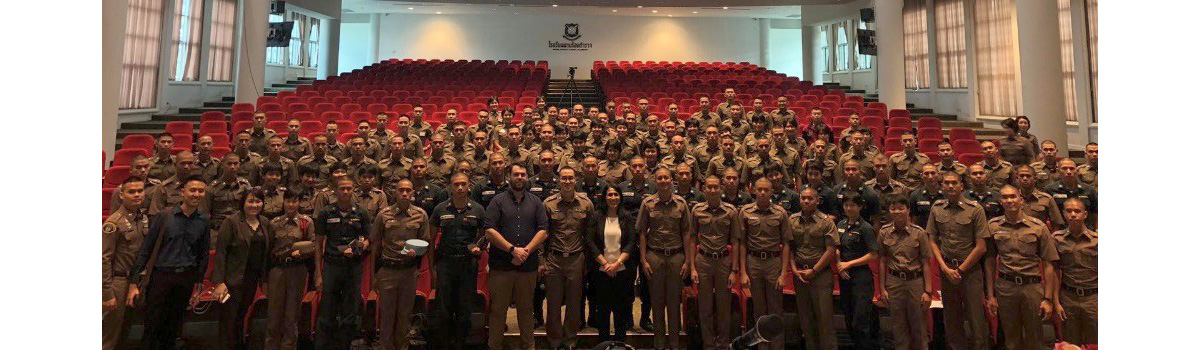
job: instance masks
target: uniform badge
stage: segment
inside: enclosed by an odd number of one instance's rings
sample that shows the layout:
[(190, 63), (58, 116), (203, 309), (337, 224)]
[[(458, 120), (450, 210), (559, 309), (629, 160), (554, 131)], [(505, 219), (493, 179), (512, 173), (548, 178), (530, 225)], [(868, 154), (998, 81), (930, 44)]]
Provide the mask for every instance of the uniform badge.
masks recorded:
[(107, 223), (104, 223), (102, 228), (102, 232), (106, 234), (111, 234), (116, 232), (117, 230), (117, 225), (113, 223), (109, 222), (105, 222)]

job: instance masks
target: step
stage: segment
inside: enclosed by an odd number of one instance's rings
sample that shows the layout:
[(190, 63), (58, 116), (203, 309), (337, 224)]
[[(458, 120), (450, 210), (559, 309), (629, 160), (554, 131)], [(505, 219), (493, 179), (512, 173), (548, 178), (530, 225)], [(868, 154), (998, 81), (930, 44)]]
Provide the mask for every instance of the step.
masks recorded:
[(236, 101), (236, 98), (232, 96), (225, 96), (227, 97), (222, 97), (221, 101), (224, 102), (232, 102)]
[(907, 108), (911, 115), (912, 114), (931, 114), (935, 112), (931, 109), (927, 108)]
[(286, 82), (287, 84), (306, 85), (310, 85), (315, 81), (309, 80), (287, 80)]
[(198, 114), (203, 113), (209, 111), (217, 111), (227, 113), (231, 113), (231, 106), (229, 107), (180, 107), (178, 113), (181, 114)]
[(231, 108), (234, 103), (233, 101), (218, 101), (214, 102), (206, 102), (204, 103), (204, 107), (212, 107)]
[(180, 113), (176, 113), (172, 114), (158, 114), (152, 115), (151, 120), (154, 121), (181, 121), (200, 122), (201, 114), (186, 113), (188, 114)]
[(307, 84), (302, 84), (282, 83), (275, 83), (270, 87), (285, 88), (295, 88), (299, 86), (305, 85), (309, 85)]
[[(149, 120), (151, 121), (131, 122), (122, 123), (119, 128), (121, 129), (138, 130), (165, 130), (165, 126), (172, 121), (160, 120)], [(193, 122), (193, 129), (198, 125)]]
[(943, 119), (941, 123), (943, 128), (976, 128), (981, 129), (985, 128), (982, 122), (965, 121), (953, 120), (947, 120)]
[(927, 117), (931, 117), (939, 119), (944, 122), (951, 121), (958, 121), (957, 115), (946, 114), (930, 113), (912, 113), (911, 118), (914, 123), (921, 118)]

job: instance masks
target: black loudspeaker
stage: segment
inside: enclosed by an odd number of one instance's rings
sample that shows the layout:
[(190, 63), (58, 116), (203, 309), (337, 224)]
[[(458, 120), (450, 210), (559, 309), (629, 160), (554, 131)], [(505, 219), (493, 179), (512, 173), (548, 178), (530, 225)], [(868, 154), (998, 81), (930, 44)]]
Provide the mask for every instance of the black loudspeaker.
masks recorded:
[(873, 8), (864, 8), (860, 10), (860, 18), (862, 22), (873, 23), (875, 19), (875, 14)]
[(269, 23), (267, 43), (267, 47), (286, 47), (290, 45), (292, 30), (295, 23), (294, 21), (288, 21), (286, 22), (275, 22)]
[(857, 29), (857, 41), (859, 54), (867, 55), (871, 55), (873, 56), (877, 54), (877, 49), (874, 30), (861, 29)]
[(276, 14), (281, 15), (285, 13), (285, 1), (280, 0), (270, 1), (270, 14)]

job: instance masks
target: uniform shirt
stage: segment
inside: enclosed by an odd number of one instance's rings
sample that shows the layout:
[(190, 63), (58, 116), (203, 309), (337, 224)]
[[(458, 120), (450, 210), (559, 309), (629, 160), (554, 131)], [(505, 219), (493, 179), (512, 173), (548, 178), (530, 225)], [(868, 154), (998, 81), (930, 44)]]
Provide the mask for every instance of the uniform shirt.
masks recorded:
[(708, 110), (702, 110), (695, 113), (693, 113), (690, 119), (696, 120), (700, 123), (700, 127), (702, 130), (710, 126), (720, 126), (721, 118), (717, 114), (712, 112)]
[(761, 208), (754, 202), (741, 207), (739, 216), (743, 217), (746, 252), (750, 254), (766, 251), (775, 251), (780, 250), (780, 244), (789, 243), (793, 238), (792, 231), (787, 212), (781, 206), (773, 205), (767, 208)]
[[(334, 257), (345, 258), (343, 251), (350, 242), (361, 237), (366, 239), (370, 232), (372, 219), (362, 207), (354, 203), (349, 210), (344, 211), (336, 204), (328, 204), (319, 209), (314, 218), (316, 236), (325, 238), (324, 247), (317, 247), (324, 250), (322, 255), (327, 259)], [(380, 243), (372, 241), (371, 245)]]
[[(496, 230), (507, 241), (515, 247), (523, 247), (528, 245), (538, 231), (548, 229), (549, 221), (544, 204), (539, 198), (526, 191), (518, 202), (511, 186), (508, 191), (498, 194), (487, 207), (485, 211), (484, 228)], [(507, 251), (503, 250), (497, 245), (493, 244), (489, 250), (489, 267), (493, 269), (506, 270), (517, 270), (525, 272), (535, 271), (538, 263), (539, 251), (533, 251), (521, 265), (512, 265), (513, 256)]]
[(327, 153), (324, 157), (318, 157), (312, 153), (301, 157), (297, 160), (296, 164), (298, 168), (311, 164), (318, 169), (320, 178), (328, 178), (330, 175), (330, 170), (333, 164), (339, 161), (337, 158), (332, 155)]
[[(139, 209), (147, 214), (150, 207), (150, 200), (149, 196), (154, 188), (160, 184), (160, 181), (152, 179), (148, 179), (145, 181), (144, 190), (145, 194), (143, 202)], [(123, 184), (116, 187), (113, 191), (109, 201), (110, 205), (109, 207), (115, 209), (122, 207), (122, 201), (120, 196), (123, 191)]]
[(1059, 260), (1055, 242), (1046, 225), (1032, 217), (1023, 214), (1016, 222), (1009, 222), (1005, 216), (994, 218), (989, 221), (998, 258), (997, 268), (1000, 273), (1025, 277), (1040, 277), (1040, 264), (1043, 260), (1052, 263)]
[(769, 120), (772, 126), (784, 126), (789, 120), (796, 121), (796, 114), (794, 111), (782, 109), (771, 111), (771, 117)]
[(151, 220), (147, 236), (140, 248), (134, 268), (130, 272), (130, 283), (137, 284), (141, 279), (143, 270), (147, 268), (148, 261), (157, 240), (163, 240), (155, 262), (155, 268), (175, 268), (198, 267), (194, 281), (198, 283), (203, 276), (203, 268), (208, 265), (210, 241), (210, 215), (200, 210), (196, 210), (189, 215), (184, 213), (181, 207), (175, 206), (162, 211)]
[(892, 164), (893, 178), (901, 181), (910, 187), (917, 187), (922, 184), (921, 175), (921, 170), (923, 166), (931, 162), (928, 156), (922, 153), (916, 152), (911, 156), (904, 152), (894, 153), (889, 157)]
[(412, 165), (412, 160), (408, 158), (403, 157), (398, 160), (393, 157), (389, 157), (382, 160), (377, 163), (381, 171), (380, 177), (383, 182), (385, 189), (391, 190), (399, 180), (409, 178)]
[(420, 260), (421, 256), (408, 256), (402, 253), (407, 245), (406, 241), (412, 239), (419, 239), (431, 243), (433, 242), (433, 237), (430, 231), (430, 221), (425, 211), (418, 207), (410, 205), (405, 209), (401, 210), (395, 206), (384, 208), (373, 221), (370, 242), (376, 244), (373, 249), (378, 249), (377, 255), (381, 261), (400, 263), (411, 263)]
[(936, 164), (940, 173), (953, 172), (958, 174), (960, 178), (965, 180), (967, 175), (968, 167), (961, 163), (956, 160), (952, 160), (948, 165), (945, 161), (937, 162)]
[(893, 193), (898, 194), (906, 198), (910, 196), (912, 188), (901, 182), (894, 179), (889, 179), (886, 183), (880, 184), (877, 178), (873, 178), (866, 181), (865, 185), (874, 189), (876, 193), (882, 196)]
[(828, 247), (837, 247), (840, 243), (840, 238), (834, 218), (818, 211), (806, 214), (802, 212), (791, 215), (787, 220), (792, 232), (792, 259), (798, 265), (813, 266), (825, 252)]
[(267, 231), (271, 234), (271, 243), (270, 252), (271, 260), (275, 263), (289, 262), (293, 260), (305, 260), (312, 257), (309, 255), (302, 255), (299, 257), (292, 257), (292, 245), (299, 242), (312, 242), (315, 238), (315, 224), (312, 218), (306, 215), (298, 213), (295, 217), (281, 216), (272, 219), (269, 224), (271, 228)]
[(790, 178), (801, 174), (798, 167), (802, 159), (800, 153), (794, 148), (786, 144), (781, 146), (773, 143), (768, 155), (774, 159), (778, 159), (782, 164), (785, 173), (791, 176), (784, 176), (790, 183)]
[[(263, 154), (267, 153), (269, 140), (271, 137), (276, 135), (276, 131), (268, 128), (264, 128), (261, 130), (257, 130), (253, 127), (247, 130), (250, 134), (250, 151), (256, 153)], [(236, 137), (237, 132), (233, 133)]]
[(970, 253), (975, 247), (975, 240), (981, 238), (986, 239), (992, 236), (983, 207), (977, 202), (967, 199), (963, 199), (953, 202), (946, 199), (939, 199), (933, 205), (927, 221), (926, 229), (930, 237), (935, 240), (944, 258), (949, 259), (965, 260)]
[(766, 168), (771, 164), (777, 164), (782, 171), (784, 179), (790, 179), (790, 173), (780, 159), (772, 158), (769, 154), (765, 158), (756, 152), (745, 159), (745, 175), (747, 179), (756, 179), (765, 175)]
[(174, 164), (175, 158), (173, 155), (165, 158), (161, 158), (156, 155), (150, 158), (149, 157), (150, 166), (147, 172), (149, 179), (165, 180), (175, 175), (176, 173), (176, 169)]
[(704, 201), (704, 196), (701, 190), (695, 185), (689, 186), (685, 189), (681, 187), (683, 185), (677, 185), (676, 189), (675, 194), (683, 198), (687, 204), (688, 204), (689, 208), (699, 202)]
[(262, 215), (269, 219), (273, 219), (282, 215), (284, 211), (283, 207), (284, 195), (288, 188), (281, 186), (277, 186), (272, 189), (270, 189), (263, 186), (259, 188), (264, 189), (264, 194), (266, 198), (263, 199)]
[(427, 172), (426, 177), (428, 182), (439, 186), (443, 186), (447, 184), (450, 177), (456, 169), (456, 162), (455, 157), (448, 153), (443, 152), (442, 156), (431, 155), (427, 158)]
[(1098, 212), (1098, 197), (1097, 190), (1092, 186), (1082, 183), (1077, 183), (1073, 186), (1068, 186), (1059, 181), (1046, 187), (1045, 190), (1054, 200), (1059, 209), (1064, 208), (1064, 203), (1068, 198), (1075, 197), (1083, 201), (1088, 211), (1088, 215), (1087, 220), (1090, 225), (1096, 223)]
[(610, 185), (603, 178), (597, 177), (594, 182), (590, 183), (585, 177), (576, 183), (576, 192), (583, 193), (593, 204), (600, 203), (605, 200), (606, 193), (603, 191)]
[(837, 227), (840, 243), (839, 248), (841, 261), (851, 261), (859, 258), (869, 253), (877, 252), (879, 249), (873, 226), (862, 218), (855, 222), (849, 222), (848, 219), (843, 219), (837, 223)]
[(1098, 167), (1094, 167), (1089, 164), (1079, 165), (1077, 169), (1079, 175), (1080, 181), (1084, 183), (1098, 188)]
[(117, 277), (125, 278), (131, 273), (140, 248), (149, 228), (149, 219), (139, 211), (129, 212), (123, 207), (119, 207), (102, 223), (102, 292), (103, 300), (113, 299), (117, 293), (122, 293), (126, 291), (115, 291), (112, 287), (112, 278)]
[(1056, 228), (1065, 226), (1065, 221), (1062, 216), (1061, 211), (1054, 198), (1048, 193), (1035, 189), (1028, 195), (1023, 195), (1024, 199), (1023, 213), (1042, 221), (1049, 226)]
[(242, 209), (245, 195), (252, 187), (249, 181), (241, 177), (230, 180), (218, 179), (211, 183), (206, 192), (207, 196), (206, 200), (213, 222), (224, 222), (224, 219), (238, 212)]
[(917, 224), (918, 226), (926, 224), (930, 215), (931, 209), (934, 203), (943, 198), (939, 190), (931, 190), (926, 187), (922, 186), (913, 190), (909, 197), (909, 202), (910, 215), (913, 219), (913, 223)]
[(484, 206), (473, 200), (467, 200), (467, 207), (459, 210), (450, 199), (437, 205), (430, 216), (430, 224), (441, 232), (436, 252), (438, 257), (462, 257), (469, 256), (468, 248), (472, 245), (479, 246), (483, 245)]
[(799, 195), (794, 191), (788, 188), (784, 187), (776, 190), (772, 195), (771, 202), (779, 205), (785, 209), (790, 214), (796, 213), (801, 211)]
[(656, 250), (679, 249), (683, 247), (683, 237), (691, 231), (691, 215), (686, 202), (682, 197), (672, 194), (669, 199), (664, 200), (661, 196), (656, 193), (647, 196), (642, 202), (638, 214), (635, 226), (635, 230), (645, 236), (647, 248)]
[(985, 210), (986, 217), (990, 219), (996, 217), (1003, 215), (1004, 211), (999, 202), (999, 194), (986, 187), (982, 189), (967, 188), (964, 192), (963, 196), (979, 203)]
[(349, 157), (350, 153), (348, 146), (344, 143), (336, 141), (338, 137), (328, 137), (329, 141), (328, 147), (327, 154), (332, 156), (339, 160), (339, 161)]
[(746, 176), (746, 163), (744, 159), (735, 155), (722, 153), (713, 157), (710, 161), (704, 174), (704, 176), (714, 175), (723, 178), (727, 168), (731, 168), (735, 170), (742, 182), (746, 183), (748, 180)]
[[(281, 155), (276, 159), (272, 159), (270, 156), (259, 159), (259, 164), (256, 163), (257, 169), (262, 169), (267, 164), (275, 164), (279, 166), (283, 169), (281, 182), (286, 184), (298, 179), (297, 169), (295, 165), (295, 161)], [(246, 178), (256, 185), (261, 183), (261, 173), (255, 172), (251, 177)]]
[(543, 201), (552, 195), (558, 193), (558, 181), (556, 176), (542, 177), (544, 176), (535, 176), (529, 183), (528, 191), (538, 197), (538, 199)]
[(906, 272), (920, 271), (922, 267), (921, 262), (929, 259), (930, 250), (928, 237), (926, 231), (917, 226), (910, 223), (902, 228), (898, 228), (893, 224), (884, 225), (879, 234), (881, 256), (888, 258), (885, 269)]
[[(219, 160), (210, 156), (205, 160), (201, 159), (205, 157), (198, 155), (194, 158), (196, 158), (194, 174), (195, 173), (200, 176), (207, 182), (209, 182), (219, 177), (221, 169)], [(151, 180), (158, 181), (156, 178)]]
[[(423, 185), (415, 185), (412, 205), (422, 208), (427, 213), (432, 212), (437, 205), (449, 198), (448, 191), (437, 185), (427, 183)], [(395, 198), (389, 198), (388, 203), (395, 204)]]
[(995, 165), (989, 165), (986, 160), (982, 160), (975, 164), (977, 164), (982, 166), (987, 173), (987, 180), (989, 189), (997, 193), (1003, 186), (1008, 184), (1013, 170), (1013, 165), (1007, 161), (1001, 160)]
[(691, 169), (693, 174), (700, 174), (703, 169), (699, 169), (698, 160), (696, 157), (686, 153), (679, 155), (674, 152), (669, 152), (660, 162), (661, 165), (668, 166), (674, 173), (674, 171), (680, 163), (687, 164)]
[(507, 182), (506, 180), (500, 183), (496, 183), (489, 180), (486, 182), (476, 182), (470, 192), (470, 196), (472, 200), (484, 206), (490, 203), (495, 196), (507, 189)]
[(1036, 147), (1030, 143), (1030, 139), (1020, 136), (1009, 138), (999, 139), (997, 145), (1001, 158), (1015, 165), (1021, 165), (1028, 164), (1036, 157)]
[(732, 117), (727, 117), (728, 119), (721, 123), (723, 128), (728, 130), (735, 141), (740, 140), (744, 140), (747, 134), (749, 134), (751, 126), (744, 118), (733, 119)]
[(300, 213), (312, 217), (319, 208), (315, 203), (317, 196), (317, 190), (300, 186), (298, 188), (300, 193), (299, 200), (300, 205), (299, 210)]
[(1052, 234), (1059, 257), (1059, 268), (1062, 274), (1062, 284), (1081, 289), (1098, 288), (1098, 237), (1097, 232), (1084, 228), (1080, 234), (1073, 234), (1068, 230), (1057, 231)]
[(1035, 175), (1035, 186), (1039, 188), (1044, 188), (1053, 183), (1060, 181), (1061, 177), (1057, 171), (1057, 167), (1058, 159), (1048, 161), (1044, 160), (1035, 161), (1029, 165), (1033, 168)]
[(721, 196), (721, 201), (724, 203), (729, 203), (735, 206), (735, 208), (740, 208), (746, 205), (754, 202), (754, 198), (750, 195), (743, 191), (739, 191), (734, 195), (729, 195), (726, 191), (722, 191)]
[(564, 198), (561, 192), (550, 196), (544, 202), (549, 220), (549, 236), (546, 241), (546, 249), (551, 252), (568, 253), (576, 253), (585, 249), (585, 241), (590, 235), (590, 231), (595, 225), (593, 216), (594, 206), (584, 193), (574, 193), (574, 198)]
[(865, 201), (861, 212), (861, 217), (869, 221), (873, 221), (877, 215), (881, 215), (882, 211), (882, 204), (878, 193), (870, 187), (864, 184), (860, 184), (857, 188), (851, 187), (844, 182), (832, 188), (831, 191), (834, 195), (831, 205), (832, 212), (827, 213), (835, 216), (837, 221), (844, 218), (843, 198), (850, 193), (855, 193)]
[(823, 183), (815, 185), (809, 184), (802, 185), (797, 192), (798, 194), (802, 193), (806, 189), (812, 187), (816, 190), (820, 199), (818, 206), (818, 210), (829, 215), (834, 215), (844, 209), (838, 207), (838, 200), (837, 195), (832, 188)]
[(648, 196), (657, 193), (656, 186), (649, 182), (649, 180), (642, 182), (640, 185), (634, 184), (631, 179), (620, 184), (618, 188), (621, 193), (621, 204), (622, 209), (630, 213), (637, 213), (643, 200)]
[(298, 160), (309, 152), (310, 146), (309, 140), (303, 137), (297, 136), (294, 140), (290, 134), (288, 137), (284, 138), (283, 143), (284, 149), (282, 153), (283, 156), (294, 161)]
[[(874, 159), (878, 153), (869, 149), (865, 149), (861, 155), (855, 153), (853, 150), (845, 152), (838, 157), (837, 170), (836, 176), (838, 181), (841, 181), (841, 176), (845, 173), (841, 171), (849, 160), (854, 160), (859, 164), (859, 168), (863, 178), (867, 179), (875, 177), (873, 163), (874, 165)], [(902, 181), (905, 181), (899, 178), (899, 173), (892, 177)]]
[(708, 175), (703, 171), (707, 171), (707, 166), (716, 155), (720, 154), (720, 148), (719, 144), (710, 148), (707, 142), (705, 142), (691, 149), (690, 154), (696, 158), (697, 166), (700, 172), (694, 172), (694, 174), (703, 174)]
[(365, 156), (357, 160), (352, 156), (346, 158), (341, 162), (347, 166), (347, 173), (350, 177), (354, 178), (358, 178), (358, 172), (360, 167), (365, 166), (379, 166), (376, 160), (368, 156)]
[(738, 209), (732, 204), (725, 202), (720, 202), (715, 207), (706, 202), (699, 202), (692, 207), (692, 229), (693, 241), (698, 247), (697, 253), (706, 254), (724, 251), (727, 245), (742, 241), (744, 237), (744, 229)]

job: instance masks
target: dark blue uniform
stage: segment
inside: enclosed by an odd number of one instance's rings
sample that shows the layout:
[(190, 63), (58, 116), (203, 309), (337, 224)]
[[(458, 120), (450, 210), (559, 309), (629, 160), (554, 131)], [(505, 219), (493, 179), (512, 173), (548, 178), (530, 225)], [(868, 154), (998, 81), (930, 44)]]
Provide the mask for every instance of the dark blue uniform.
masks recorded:
[[(368, 237), (371, 220), (366, 210), (357, 204), (347, 211), (343, 211), (334, 203), (318, 210), (314, 219), (316, 236), (324, 239), (324, 246), (318, 248), (322, 250), (322, 295), (318, 322), (320, 326), (315, 348), (324, 349), (348, 349), (353, 335), (357, 334), (361, 319), (359, 302), (362, 271), (362, 252), (356, 249), (353, 256), (347, 257), (343, 252), (354, 240)], [(369, 242), (373, 245), (379, 242)]]
[[(879, 320), (876, 308), (871, 300), (874, 294), (874, 282), (872, 272), (866, 264), (848, 269), (849, 279), (841, 282), (842, 307), (847, 329), (850, 330), (855, 349), (878, 349), (880, 345)], [(850, 223), (846, 218), (836, 223), (840, 237), (840, 261), (845, 262), (855, 260), (869, 253), (877, 252), (879, 248), (873, 228), (871, 224), (860, 218), (857, 222)]]
[(478, 255), (469, 254), (470, 247), (482, 246), (484, 207), (475, 201), (468, 200), (465, 208), (460, 209), (454, 206), (450, 199), (437, 205), (430, 216), (430, 225), (440, 231), (440, 239), (435, 251), (437, 282), (439, 318), (446, 349), (461, 349), (464, 345), (464, 340), (468, 337), (470, 328), (470, 313), (474, 308), (474, 297), (477, 291)]

